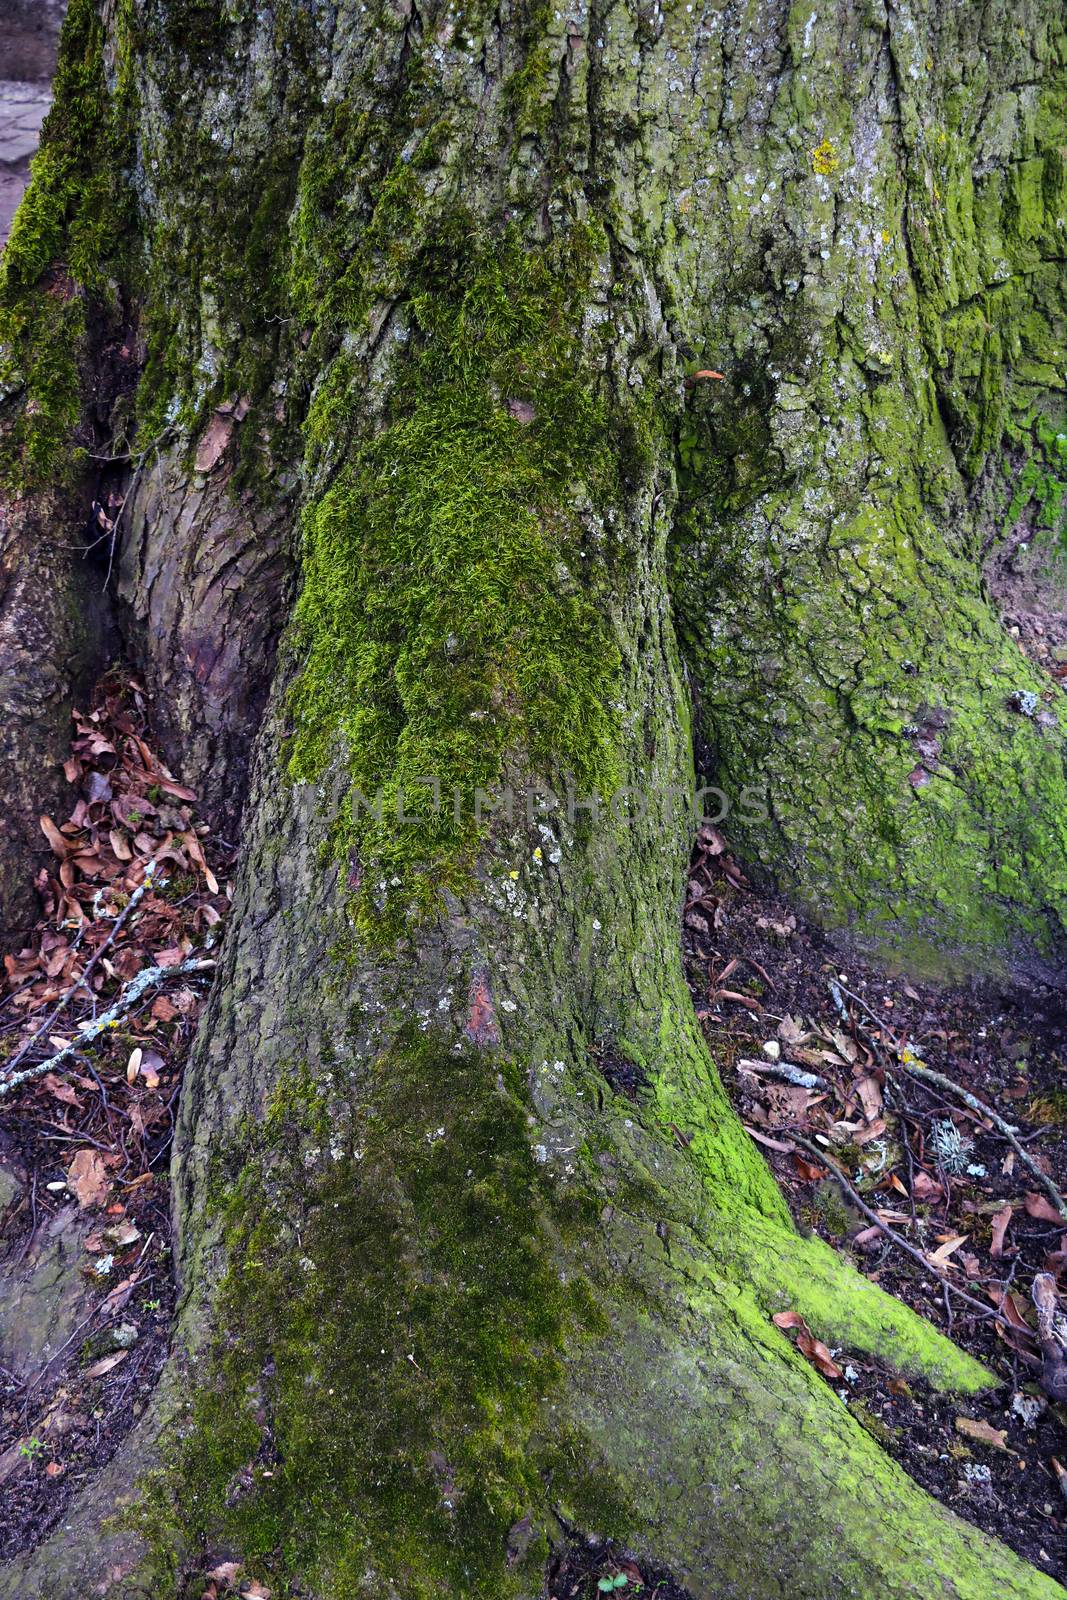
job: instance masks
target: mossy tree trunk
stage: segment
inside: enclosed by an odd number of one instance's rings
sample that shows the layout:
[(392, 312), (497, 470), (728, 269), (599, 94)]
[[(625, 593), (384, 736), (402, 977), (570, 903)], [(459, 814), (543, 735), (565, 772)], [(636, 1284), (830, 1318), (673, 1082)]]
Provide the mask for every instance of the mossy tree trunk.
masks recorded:
[[(253, 725), (269, 693), (243, 819), (244, 865), (218, 983), (187, 1077), (174, 1161), (182, 1308), (173, 1357), (154, 1406), (54, 1539), (0, 1575), (0, 1595), (186, 1595), (218, 1559), (239, 1559), (278, 1595), (533, 1596), (566, 1529), (618, 1538), (674, 1572), (695, 1596), (1052, 1596), (1059, 1588), (919, 1493), (769, 1323), (774, 1310), (796, 1306), (822, 1336), (967, 1393), (990, 1381), (979, 1367), (819, 1243), (796, 1236), (772, 1181), (729, 1108), (694, 1019), (679, 960), (678, 913), (691, 825), (693, 687), (725, 792), (753, 791), (731, 823), (753, 860), (860, 934), (924, 960), (936, 939), (969, 962), (1055, 957), (1065, 905), (1063, 731), (1060, 716), (1011, 713), (1008, 696), (1044, 688), (1004, 634), (981, 589), (981, 542), (1019, 504), (1004, 463), (1055, 502), (1063, 331), (1064, 38), (1059, 6), (721, 5), (459, 8), (148, 0), (71, 0), (55, 112), (4, 266), (5, 482), (19, 508), (77, 504), (130, 454), (117, 552), (117, 622), (167, 704), (170, 743), (234, 817)], [(625, 1056), (645, 1084), (636, 1104), (611, 1092), (595, 1061)], [(102, 405), (94, 376), (127, 362), (141, 374)], [(63, 633), (42, 602), (33, 622), (45, 644)]]

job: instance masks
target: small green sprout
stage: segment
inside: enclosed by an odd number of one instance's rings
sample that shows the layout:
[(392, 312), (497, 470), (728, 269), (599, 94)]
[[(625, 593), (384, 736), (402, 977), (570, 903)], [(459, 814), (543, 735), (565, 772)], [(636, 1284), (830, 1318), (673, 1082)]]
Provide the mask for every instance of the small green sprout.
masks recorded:
[(600, 1592), (607, 1593), (622, 1589), (627, 1586), (628, 1582), (626, 1575), (620, 1573), (614, 1576), (604, 1576), (599, 1579), (597, 1587)]

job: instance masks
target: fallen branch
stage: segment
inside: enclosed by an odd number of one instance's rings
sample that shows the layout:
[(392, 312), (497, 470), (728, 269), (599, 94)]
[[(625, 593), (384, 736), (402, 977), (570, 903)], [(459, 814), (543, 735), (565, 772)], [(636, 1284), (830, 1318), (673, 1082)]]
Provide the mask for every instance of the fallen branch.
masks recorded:
[(838, 1165), (827, 1152), (790, 1129), (789, 1138), (829, 1168), (848, 1200), (853, 1205), (898, 1248), (911, 1257), (928, 1275), (932, 1277), (948, 1292), (953, 1294), (982, 1315), (983, 1319), (991, 1319), (1007, 1327), (1012, 1326), (1002, 1315), (955, 1286), (934, 1267), (923, 1253), (893, 1231), (864, 1200)]
[(110, 1008), (99, 1017), (85, 1026), (70, 1043), (42, 1062), (0, 1080), (0, 1098), (4, 1098), (26, 1083), (38, 1079), (76, 1056), (82, 1049), (118, 1022), (148, 990), (172, 977), (215, 969), (216, 962), (211, 959), (191, 958), (175, 966), (156, 966), (145, 968), (130, 981)]
[(146, 864), (143, 882), (131, 893), (126, 905), (115, 920), (107, 937), (88, 962), (78, 981), (71, 986), (37, 1030), (22, 1046), (9, 1063), (4, 1064), (5, 1075), (14, 1073), (38, 1041), (49, 1033), (76, 993), (84, 986), (100, 959), (113, 944), (117, 936), (140, 901), (153, 884), (157, 862), (153, 859)]
[(778, 1079), (798, 1087), (809, 1089), (830, 1087), (829, 1081), (820, 1075), (787, 1062), (741, 1058), (736, 1062), (737, 1070), (743, 1070)]

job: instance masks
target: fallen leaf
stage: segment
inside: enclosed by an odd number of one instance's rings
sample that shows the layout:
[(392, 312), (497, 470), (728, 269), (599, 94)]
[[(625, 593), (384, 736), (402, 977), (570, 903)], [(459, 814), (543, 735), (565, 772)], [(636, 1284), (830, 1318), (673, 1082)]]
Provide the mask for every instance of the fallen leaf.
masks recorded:
[(1063, 1222), (1064, 1218), (1048, 1198), (1034, 1193), (1027, 1193), (1024, 1199), (1025, 1210), (1030, 1217), (1055, 1224)]
[(112, 1249), (121, 1250), (136, 1242), (141, 1236), (140, 1232), (136, 1225), (128, 1221), (123, 1221), (104, 1230), (104, 1240)]
[(790, 1142), (775, 1139), (758, 1131), (749, 1124), (745, 1122), (744, 1127), (751, 1137), (763, 1146), (782, 1153), (793, 1153), (797, 1147)]
[(149, 1089), (152, 1090), (158, 1087), (160, 1080), (160, 1073), (165, 1064), (162, 1056), (156, 1051), (150, 1048), (142, 1051), (142, 1057), (140, 1065), (140, 1074)]
[(797, 1347), (806, 1358), (827, 1378), (836, 1379), (843, 1377), (843, 1370), (833, 1359), (827, 1346), (809, 1333), (800, 1330), (797, 1339)]
[(969, 1235), (958, 1234), (951, 1236), (934, 1251), (928, 1254), (927, 1259), (933, 1265), (939, 1267), (945, 1265), (948, 1259), (961, 1245), (965, 1243)]
[(64, 837), (51, 818), (44, 814), (39, 820), (40, 827), (54, 853), (60, 860), (64, 860), (73, 847), (70, 841)]
[(43, 1080), (43, 1086), (57, 1099), (64, 1103), (78, 1107), (80, 1103), (76, 1093), (70, 1085), (62, 1081), (53, 1073), (48, 1073)]
[(955, 1420), (955, 1426), (958, 1432), (975, 1441), (986, 1444), (1000, 1451), (1007, 1451), (1007, 1430), (998, 1430), (983, 1420), (957, 1416)]
[(941, 1198), (943, 1194), (943, 1186), (924, 1171), (920, 1170), (915, 1173), (912, 1185), (912, 1193), (916, 1200), (933, 1202)]
[(826, 1345), (814, 1337), (801, 1314), (793, 1309), (772, 1315), (772, 1322), (782, 1330), (797, 1329), (798, 1333), (796, 1344), (798, 1349), (825, 1377), (837, 1379), (843, 1376), (843, 1371), (834, 1360)]
[(881, 1116), (883, 1104), (882, 1090), (875, 1077), (870, 1074), (866, 1074), (854, 1082), (853, 1087), (858, 1097), (866, 1119), (869, 1124)]
[(241, 1563), (229, 1561), (221, 1563), (207, 1574), (208, 1578), (217, 1582), (232, 1586), (241, 1569)]
[(115, 828), (109, 831), (109, 838), (112, 850), (118, 860), (125, 862), (133, 859), (133, 852), (124, 834)]
[(121, 1350), (104, 1357), (92, 1364), (89, 1368), (85, 1369), (84, 1376), (88, 1378), (98, 1378), (105, 1375), (126, 1359), (129, 1352), (125, 1350)]
[(108, 1188), (107, 1172), (100, 1154), (95, 1150), (84, 1149), (77, 1151), (67, 1171), (67, 1181), (78, 1202), (79, 1207), (83, 1209), (102, 1203), (106, 1196)]
[(992, 1257), (999, 1259), (1004, 1254), (1004, 1242), (1007, 1229), (1011, 1221), (1013, 1213), (1013, 1208), (1010, 1204), (1004, 1206), (994, 1217), (992, 1225), (992, 1234), (991, 1253)]

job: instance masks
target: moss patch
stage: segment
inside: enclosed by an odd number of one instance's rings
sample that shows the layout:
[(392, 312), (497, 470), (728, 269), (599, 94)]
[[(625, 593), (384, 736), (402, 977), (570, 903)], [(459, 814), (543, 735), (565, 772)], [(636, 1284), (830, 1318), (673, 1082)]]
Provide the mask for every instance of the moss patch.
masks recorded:
[(130, 159), (132, 92), (129, 62), (122, 45), (128, 29), (128, 4), (120, 5), (117, 22), (119, 42), (117, 81), (112, 89), (106, 80), (103, 55), (104, 30), (91, 0), (71, 0), (64, 24), (52, 104), (32, 166), (32, 182), (17, 212), (10, 239), (0, 259), (0, 395), (11, 396), (12, 418), (0, 435), (0, 482), (24, 490), (72, 473), (81, 456), (68, 448), (81, 419), (83, 402), (81, 370), (84, 343), (95, 324), (120, 317), (120, 257), (128, 249), (134, 202), (125, 181)]
[[(562, 1274), (520, 1101), (498, 1063), (455, 1054), (416, 1035), (380, 1058), (366, 1087), (366, 1102), (350, 1123), (340, 1123), (300, 1079), (260, 1128), (223, 1205), (229, 1267), (216, 1314), (220, 1335), (170, 1477), (165, 1473), (149, 1502), (154, 1544), (175, 1575), (178, 1549), (235, 1548), (256, 1572), (320, 1595), (500, 1596), (510, 1528), (544, 1499), (529, 1434), (543, 1399), (559, 1382), (564, 1341), (600, 1330), (603, 1321), (583, 1280)], [(543, 1563), (544, 1541), (535, 1539), (528, 1560)], [(167, 1483), (181, 1484), (180, 1497), (169, 1503)]]
[[(582, 358), (578, 332), (598, 240), (594, 229), (576, 229), (554, 244), (526, 249), (513, 232), (491, 242), (457, 222), (420, 251), (410, 309), (410, 348), (395, 358), (395, 385), (382, 429), (363, 441), (305, 518), (304, 586), (297, 612), (301, 672), (290, 702), (295, 725), (289, 772), (298, 779), (316, 780), (342, 743), (352, 785), (352, 813), (338, 834), (341, 855), (357, 848), (368, 878), (361, 902), (364, 924), (431, 906), (439, 889), (465, 883), (485, 827), (475, 816), (476, 791), (499, 783), (507, 753), (523, 749), (535, 772), (568, 771), (581, 789), (605, 792), (616, 775), (616, 718), (611, 702), (620, 662), (610, 628), (607, 539), (598, 535), (595, 501), (615, 484), (617, 430)], [(346, 412), (358, 428), (358, 405), (343, 367), (326, 383), (308, 422), (310, 442), (344, 433)], [(398, 826), (398, 805), (422, 821)]]

